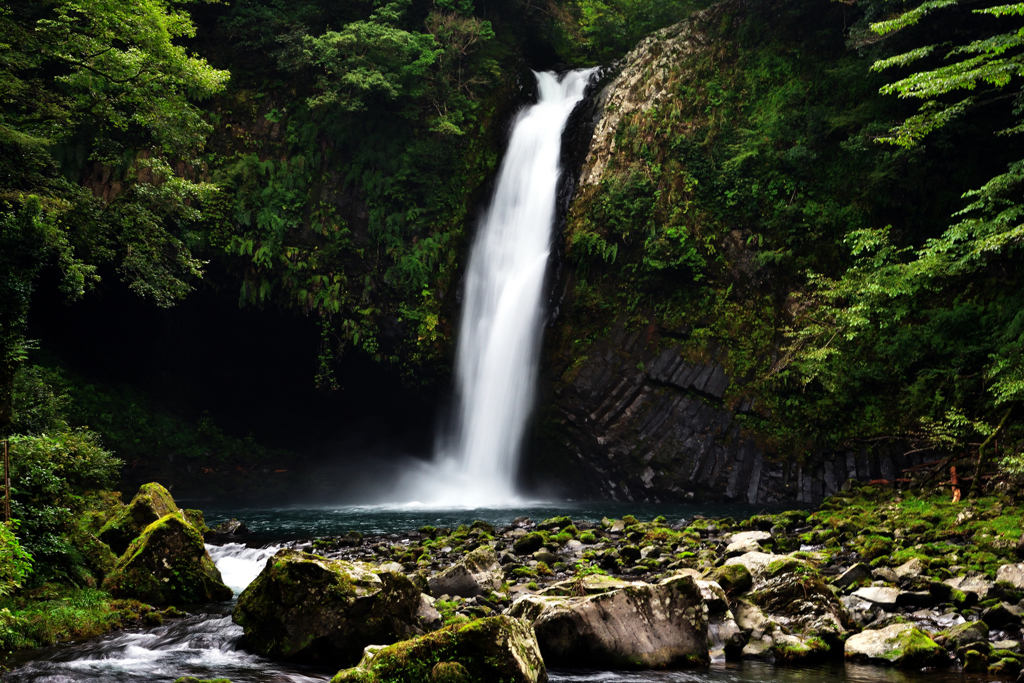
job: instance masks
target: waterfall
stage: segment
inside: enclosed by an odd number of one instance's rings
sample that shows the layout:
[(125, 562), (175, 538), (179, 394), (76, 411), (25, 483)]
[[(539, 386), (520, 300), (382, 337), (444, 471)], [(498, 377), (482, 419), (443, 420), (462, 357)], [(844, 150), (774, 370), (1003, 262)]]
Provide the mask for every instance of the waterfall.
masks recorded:
[(493, 200), (483, 219), (470, 255), (456, 359), (457, 408), (453, 429), (439, 440), (433, 465), (417, 475), (413, 495), (431, 503), (478, 506), (494, 506), (513, 502), (519, 455), (534, 397), (543, 319), (542, 300), (545, 271), (551, 245), (560, 170), (561, 137), (570, 114), (583, 97), (595, 69), (571, 71), (560, 76), (550, 72), (536, 73), (538, 102), (523, 109), (516, 118), (506, 154), (500, 168)]

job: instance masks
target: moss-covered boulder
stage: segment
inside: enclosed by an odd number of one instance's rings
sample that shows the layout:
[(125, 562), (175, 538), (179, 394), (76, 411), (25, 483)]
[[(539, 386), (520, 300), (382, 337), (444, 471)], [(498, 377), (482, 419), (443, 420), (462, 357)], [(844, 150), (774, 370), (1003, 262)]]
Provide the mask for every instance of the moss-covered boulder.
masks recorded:
[(544, 537), (541, 533), (535, 532), (531, 532), (513, 541), (513, 549), (516, 554), (523, 555), (531, 554), (541, 548), (545, 541)]
[(845, 646), (845, 657), (852, 661), (887, 664), (903, 668), (917, 668), (941, 664), (948, 661), (945, 651), (926, 634), (912, 624), (901, 623), (874, 630), (868, 630), (847, 639)]
[(947, 641), (952, 649), (957, 649), (962, 648), (977, 642), (987, 642), (990, 630), (987, 624), (982, 621), (968, 621), (952, 627), (945, 633)]
[(149, 483), (141, 486), (138, 492), (129, 504), (123, 508), (100, 529), (97, 538), (108, 545), (115, 554), (122, 555), (134, 539), (147, 527), (154, 522), (169, 514), (178, 512), (178, 508), (170, 493), (159, 483)]
[(746, 566), (739, 564), (722, 565), (713, 571), (706, 577), (711, 581), (717, 582), (725, 592), (730, 595), (739, 595), (751, 589), (753, 581), (751, 573)]
[(428, 583), (431, 594), (437, 598), (443, 595), (469, 597), (485, 594), (501, 588), (503, 581), (503, 574), (495, 550), (489, 546), (482, 546), (469, 553), (456, 564), (429, 578)]
[(533, 630), (528, 622), (506, 616), (497, 616), (449, 626), (433, 633), (396, 644), (367, 654), (356, 668), (341, 671), (332, 679), (332, 683), (490, 683), (544, 683), (548, 677)]
[(634, 583), (628, 587), (583, 597), (574, 597), (529, 595), (519, 598), (505, 613), (532, 621), (545, 661), (552, 666), (644, 669), (708, 664), (708, 614), (697, 583), (691, 576), (674, 576), (656, 585)]
[(763, 581), (751, 596), (752, 601), (764, 610), (770, 617), (795, 635), (820, 638), (830, 647), (839, 646), (847, 629), (855, 625), (846, 608), (826, 585), (813, 567), (804, 562), (787, 557), (768, 564), (761, 573)]
[(536, 528), (541, 531), (550, 530), (557, 528), (563, 528), (572, 525), (572, 521), (570, 517), (566, 516), (558, 516), (546, 519), (536, 525)]
[(322, 662), (340, 666), (351, 666), (358, 662), (365, 646), (372, 644), (388, 644), (420, 632), (415, 623), (420, 603), (420, 592), (404, 574), (384, 571), (375, 573), (364, 566), (340, 560), (333, 560), (284, 548), (270, 559), (260, 574), (240, 595), (232, 616), (235, 622), (243, 627), (247, 648), (262, 655), (296, 661)]
[(231, 599), (233, 593), (223, 582), (220, 574), (206, 550), (200, 533), (178, 513), (171, 513), (146, 526), (116, 563), (113, 570), (103, 582), (103, 588), (116, 597), (134, 598), (153, 605), (198, 603)]

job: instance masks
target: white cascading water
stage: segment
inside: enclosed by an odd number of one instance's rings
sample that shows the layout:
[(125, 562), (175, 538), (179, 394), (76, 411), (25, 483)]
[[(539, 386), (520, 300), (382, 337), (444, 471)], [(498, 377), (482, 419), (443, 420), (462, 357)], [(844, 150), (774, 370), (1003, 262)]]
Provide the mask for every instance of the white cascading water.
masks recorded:
[(550, 72), (535, 73), (539, 95), (537, 104), (526, 107), (518, 116), (499, 172), (493, 201), (484, 218), (471, 253), (458, 343), (456, 375), (458, 408), (454, 432), (439, 441), (434, 462), (407, 480), (417, 501), (437, 505), (489, 507), (515, 503), (515, 481), (519, 453), (534, 398), (542, 324), (542, 291), (550, 247), (560, 173), (561, 137), (570, 114), (582, 98), (596, 69), (571, 71), (560, 76)]

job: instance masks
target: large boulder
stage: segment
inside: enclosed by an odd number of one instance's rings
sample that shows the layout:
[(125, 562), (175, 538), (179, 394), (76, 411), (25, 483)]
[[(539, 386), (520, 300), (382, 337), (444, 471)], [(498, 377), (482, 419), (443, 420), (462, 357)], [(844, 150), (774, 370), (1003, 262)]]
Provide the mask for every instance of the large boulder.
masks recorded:
[(656, 585), (636, 583), (629, 587), (581, 597), (527, 595), (520, 598), (510, 606), (506, 614), (532, 621), (545, 661), (552, 666), (600, 668), (655, 668), (699, 665), (708, 664), (708, 628), (707, 607), (702, 600), (700, 588), (691, 576), (673, 576)]
[(503, 576), (500, 564), (494, 549), (489, 546), (482, 546), (469, 553), (459, 562), (427, 580), (432, 595), (436, 597), (444, 595), (466, 597), (485, 595), (502, 587)]
[(903, 668), (916, 668), (943, 663), (948, 659), (945, 650), (937, 644), (925, 633), (912, 624), (898, 623), (880, 629), (864, 631), (849, 638), (845, 644), (845, 655), (848, 660), (887, 664)]
[(790, 557), (785, 557), (770, 563), (760, 571), (760, 585), (755, 581), (756, 590), (749, 598), (760, 607), (776, 622), (787, 629), (791, 635), (799, 635), (821, 639), (831, 647), (839, 645), (847, 629), (853, 627), (853, 621), (844, 606), (810, 565)]
[(103, 582), (103, 588), (116, 597), (133, 598), (155, 605), (174, 603), (181, 604), (228, 600), (234, 594), (223, 582), (221, 575), (206, 550), (202, 535), (178, 513), (170, 513), (146, 526), (117, 561), (113, 570)]
[(466, 623), (454, 624), (429, 634), (382, 648), (369, 648), (357, 667), (341, 671), (332, 679), (332, 683), (423, 683), (434, 681), (441, 683), (472, 682), (543, 683), (547, 681), (547, 674), (534, 633), (528, 622), (506, 616), (479, 619)]
[(421, 605), (420, 592), (404, 574), (382, 571), (376, 573), (361, 565), (339, 560), (333, 560), (290, 549), (282, 549), (269, 560), (260, 574), (241, 594), (232, 615), (234, 621), (243, 627), (247, 647), (258, 654), (296, 661), (322, 662), (350, 666), (358, 662), (364, 647), (371, 644), (388, 644), (421, 632), (416, 625)]
[(101, 528), (97, 536), (103, 542), (107, 544), (116, 555), (122, 555), (131, 543), (146, 527), (169, 514), (180, 512), (170, 493), (159, 483), (148, 483), (141, 486), (138, 492), (129, 504), (123, 508)]

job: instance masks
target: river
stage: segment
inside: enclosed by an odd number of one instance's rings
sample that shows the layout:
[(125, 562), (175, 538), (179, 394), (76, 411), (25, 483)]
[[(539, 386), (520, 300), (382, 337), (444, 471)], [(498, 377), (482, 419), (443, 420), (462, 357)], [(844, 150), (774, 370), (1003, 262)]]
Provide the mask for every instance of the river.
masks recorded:
[[(2, 681), (12, 683), (116, 683), (127, 682), (170, 683), (180, 677), (227, 678), (236, 683), (328, 681), (335, 671), (280, 663), (248, 653), (240, 645), (242, 630), (230, 620), (233, 601), (189, 609), (189, 616), (154, 627), (133, 628), (90, 639), (19, 653), (4, 662), (12, 670), (0, 677)], [(453, 527), (479, 518), (500, 526), (522, 515), (538, 520), (557, 513), (595, 521), (605, 516), (618, 517), (630, 511), (642, 520), (664, 515), (671, 521), (698, 515), (746, 517), (759, 511), (748, 506), (644, 506), (602, 503), (553, 506), (541, 504), (522, 508), (437, 510), (412, 506), (401, 508), (354, 506), (332, 508), (210, 509), (207, 517), (212, 523), (235, 516), (253, 528), (250, 544), (235, 543), (208, 547), (225, 580), (237, 595), (252, 580), (281, 543), (303, 537), (343, 533), (353, 529), (369, 534), (399, 534), (426, 524)], [(784, 668), (754, 661), (735, 664), (718, 664), (696, 671), (654, 672), (584, 671), (551, 670), (550, 679), (555, 683), (828, 683), (880, 682), (885, 683), (942, 683), (963, 682), (980, 683), (988, 678), (947, 670), (924, 673), (899, 671), (871, 666), (833, 664), (812, 668)]]

